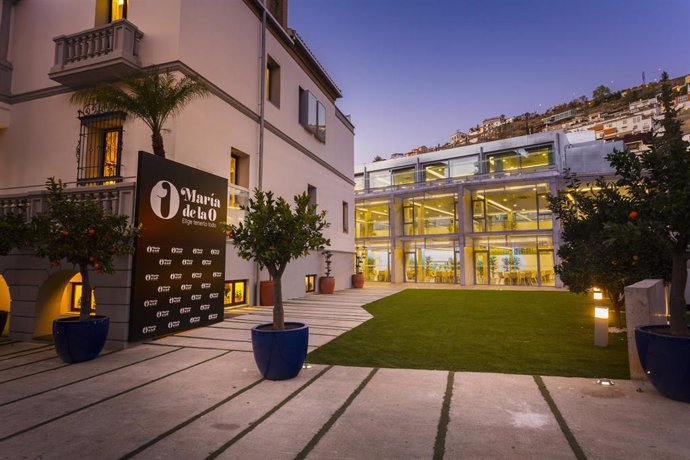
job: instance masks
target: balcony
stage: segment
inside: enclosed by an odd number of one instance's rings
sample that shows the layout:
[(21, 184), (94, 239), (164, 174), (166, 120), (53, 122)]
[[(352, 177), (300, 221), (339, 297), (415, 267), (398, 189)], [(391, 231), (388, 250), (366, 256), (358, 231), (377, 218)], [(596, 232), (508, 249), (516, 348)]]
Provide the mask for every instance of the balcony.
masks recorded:
[(142, 70), (139, 54), (139, 46), (143, 33), (139, 31), (135, 25), (124, 19), (71, 35), (54, 37), (55, 47), (55, 62), (49, 73), (51, 79), (68, 87), (77, 88), (91, 85), (99, 82), (116, 80), (131, 76)]

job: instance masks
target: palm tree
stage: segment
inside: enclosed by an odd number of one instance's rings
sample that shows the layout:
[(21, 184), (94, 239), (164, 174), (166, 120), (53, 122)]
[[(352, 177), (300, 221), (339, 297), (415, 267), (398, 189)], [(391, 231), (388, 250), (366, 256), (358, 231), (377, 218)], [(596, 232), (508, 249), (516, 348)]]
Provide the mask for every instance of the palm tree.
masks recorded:
[(152, 143), (153, 153), (158, 156), (165, 157), (165, 151), (161, 132), (165, 123), (169, 117), (178, 115), (183, 107), (196, 98), (206, 96), (209, 92), (206, 86), (195, 77), (185, 76), (179, 80), (169, 71), (162, 73), (152, 70), (139, 77), (126, 79), (119, 83), (111, 83), (82, 89), (74, 92), (69, 101), (79, 105), (94, 104), (108, 111), (120, 111), (131, 115), (143, 121), (152, 131)]

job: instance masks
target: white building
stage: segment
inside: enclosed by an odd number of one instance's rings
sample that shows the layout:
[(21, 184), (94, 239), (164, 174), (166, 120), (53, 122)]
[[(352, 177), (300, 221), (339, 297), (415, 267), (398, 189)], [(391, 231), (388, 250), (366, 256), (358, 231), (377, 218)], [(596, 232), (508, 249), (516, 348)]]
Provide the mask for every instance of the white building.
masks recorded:
[[(325, 234), (331, 241), (337, 290), (350, 287), (354, 256), (353, 182), (354, 126), (335, 104), (341, 92), (298, 35), (287, 26), (287, 0), (270, 1), (265, 32), (265, 67), (262, 50), (262, 3), (258, 0), (145, 0), (40, 0), (22, 1), (2, 0), (0, 31), (0, 207), (0, 213), (26, 198), (30, 213), (38, 212), (43, 204), (41, 194), (46, 177), (55, 176), (67, 181), (73, 192), (96, 192), (121, 212), (132, 215), (138, 150), (151, 151), (150, 132), (143, 123), (130, 117), (99, 115), (110, 120), (99, 127), (82, 109), (69, 103), (70, 94), (77, 88), (155, 68), (198, 77), (210, 87), (212, 96), (192, 102), (177, 118), (168, 122), (164, 136), (167, 158), (229, 179), (229, 219), (242, 218), (238, 206), (261, 179), (262, 187), (288, 199), (308, 190), (332, 224)], [(71, 313), (71, 286), (76, 283), (72, 267), (50, 268), (50, 262), (19, 253), (0, 259), (0, 309), (11, 310), (11, 338), (26, 339), (50, 333), (50, 323), (55, 317)], [(97, 310), (111, 317), (109, 342), (124, 345), (128, 338), (131, 260), (121, 260), (117, 275), (94, 275)], [(229, 303), (255, 303), (256, 265), (239, 259), (229, 242), (225, 270)], [(282, 282), (285, 298), (305, 295), (305, 276), (324, 274), (323, 255), (314, 253), (289, 265)], [(107, 136), (107, 142), (84, 143), (84, 136)], [(267, 76), (265, 92), (261, 76)]]

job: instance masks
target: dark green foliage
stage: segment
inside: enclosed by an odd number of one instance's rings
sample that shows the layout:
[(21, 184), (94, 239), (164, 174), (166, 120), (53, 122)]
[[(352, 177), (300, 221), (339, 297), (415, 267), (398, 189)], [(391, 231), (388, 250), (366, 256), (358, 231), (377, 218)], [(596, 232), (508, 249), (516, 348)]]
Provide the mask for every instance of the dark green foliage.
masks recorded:
[(104, 210), (101, 203), (90, 198), (75, 200), (64, 194), (64, 187), (61, 181), (51, 177), (46, 184), (49, 193), (47, 198), (48, 210), (34, 217), (30, 224), (30, 244), (38, 256), (47, 257), (56, 267), (63, 258), (68, 262), (78, 266), (82, 277), (83, 289), (80, 317), (87, 320), (91, 311), (91, 287), (89, 279), (88, 266), (92, 267), (99, 272), (113, 274), (115, 256), (132, 254), (135, 248), (134, 243), (139, 230), (129, 225), (127, 216), (110, 213)]
[[(665, 114), (660, 130), (653, 138), (651, 150), (639, 155), (626, 151), (612, 153), (608, 158), (620, 178), (618, 185), (628, 190), (635, 207), (639, 212), (639, 218), (634, 224), (636, 233), (641, 234), (651, 232), (663, 239), (670, 251), (672, 263), (671, 288), (669, 299), (669, 307), (671, 315), (671, 332), (675, 335), (689, 335), (685, 314), (685, 303), (684, 294), (687, 278), (686, 268), (690, 253), (690, 161), (689, 144), (682, 139), (681, 125), (672, 104), (673, 97), (668, 80), (668, 75), (664, 72), (662, 76), (662, 89), (660, 101)], [(622, 236), (633, 232), (632, 230), (613, 227)]]
[(566, 292), (543, 292), (468, 290), (436, 290), (410, 289), (369, 304), (364, 308), (375, 317), (309, 354), (308, 362), (315, 363), (370, 367), (436, 369), (463, 371), (587, 377), (629, 378), (627, 355), (627, 342), (625, 334), (611, 334), (609, 348), (593, 347), (593, 308), (589, 299)]
[(178, 80), (171, 72), (160, 73), (155, 69), (137, 78), (126, 79), (121, 83), (103, 84), (99, 86), (79, 90), (71, 95), (70, 102), (77, 104), (94, 104), (107, 111), (117, 111), (124, 112), (141, 120), (152, 130), (152, 146), (154, 154), (165, 157), (165, 152), (161, 133), (168, 118), (176, 116), (193, 99), (206, 96), (209, 92), (205, 85), (195, 78), (188, 75)]
[[(632, 211), (638, 212), (637, 204), (614, 183), (598, 178), (595, 183), (583, 186), (575, 175), (569, 173), (565, 175), (567, 192), (549, 198), (551, 210), (558, 216), (562, 226), (561, 247), (557, 250), (562, 263), (556, 266), (556, 271), (569, 290), (576, 293), (587, 293), (594, 286), (601, 288), (612, 302), (616, 311), (615, 320), (617, 327), (621, 324), (620, 312), (624, 303), (623, 297), (624, 287), (646, 278), (670, 278), (670, 260), (668, 246), (651, 229), (640, 228), (633, 232), (634, 224), (630, 216)], [(613, 224), (627, 228), (626, 237), (620, 238), (618, 229)]]
[(332, 263), (331, 258), (332, 260), (332, 252), (328, 250), (327, 250), (323, 252), (323, 253), (325, 260), (325, 277), (330, 277), (332, 272), (331, 267)]
[(28, 226), (24, 214), (19, 212), (4, 214), (0, 216), (0, 256), (6, 255), (13, 249), (23, 246), (25, 241), (28, 237)]
[(294, 197), (294, 211), (282, 197), (275, 199), (272, 191), (264, 192), (256, 189), (254, 195), (242, 209), (246, 212), (245, 219), (237, 225), (226, 226), (226, 231), (242, 259), (256, 261), (262, 268), (266, 268), (274, 282), (274, 329), (284, 329), (284, 319), (281, 278), (288, 263), (294, 259), (308, 255), (310, 251), (317, 250), (330, 245), (330, 241), (322, 236), (322, 231), (329, 226), (325, 218), (326, 211), (317, 212), (315, 205), (309, 205), (309, 196), (305, 193)]

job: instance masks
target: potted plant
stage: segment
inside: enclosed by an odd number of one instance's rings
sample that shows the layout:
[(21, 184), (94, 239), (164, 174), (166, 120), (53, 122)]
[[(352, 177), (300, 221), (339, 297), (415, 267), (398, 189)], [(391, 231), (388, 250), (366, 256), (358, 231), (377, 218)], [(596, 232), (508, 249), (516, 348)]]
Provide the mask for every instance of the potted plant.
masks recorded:
[[(633, 207), (628, 213), (629, 223), (628, 227), (650, 229), (666, 243), (671, 255), (671, 283), (668, 305), (671, 324), (659, 326), (641, 326), (636, 329), (635, 334), (640, 361), (650, 380), (658, 391), (669, 398), (690, 403), (690, 330), (688, 326), (684, 294), (687, 281), (687, 264), (690, 259), (690, 220), (688, 216), (688, 204), (690, 200), (690, 144), (684, 140), (680, 122), (673, 106), (673, 97), (666, 72), (662, 76), (662, 86), (660, 102), (665, 115), (661, 122), (662, 132), (653, 137), (650, 151), (638, 155), (627, 151), (611, 153), (608, 158), (620, 178), (618, 185), (625, 188), (631, 194)], [(617, 233), (628, 233), (624, 228)]]
[(352, 288), (363, 288), (364, 282), (364, 275), (362, 271), (363, 256), (356, 253), (355, 258), (355, 274), (352, 275)]
[(271, 191), (265, 192), (255, 189), (254, 194), (242, 208), (246, 213), (244, 220), (237, 225), (232, 224), (226, 227), (227, 233), (238, 252), (239, 256), (246, 260), (253, 260), (268, 271), (273, 281), (274, 291), (273, 322), (255, 326), (252, 330), (252, 342), (255, 361), (262, 375), (269, 380), (281, 380), (295, 377), (300, 371), (307, 353), (308, 337), (308, 328), (305, 323), (285, 322), (282, 298), (282, 276), (289, 262), (330, 244), (329, 240), (323, 237), (322, 232), (329, 225), (325, 219), (325, 211), (317, 212), (315, 205), (309, 205), (309, 196), (305, 193), (294, 197), (294, 210), (281, 196), (276, 199)]
[[(15, 213), (11, 212), (0, 216), (0, 256), (7, 255), (13, 249), (22, 246), (27, 234), (28, 227), (23, 213)], [(9, 312), (4, 310), (0, 310), (0, 336), (2, 336), (8, 319)]]
[(82, 280), (82, 293), (79, 317), (60, 318), (53, 321), (53, 332), (56, 350), (59, 356), (64, 362), (73, 363), (90, 360), (98, 356), (106, 341), (110, 319), (106, 316), (92, 315), (92, 288), (89, 267), (93, 268), (96, 272), (112, 274), (114, 270), (114, 260), (116, 256), (132, 254), (135, 248), (134, 242), (139, 230), (129, 225), (127, 216), (115, 214), (105, 211), (101, 203), (89, 198), (76, 200), (65, 195), (63, 182), (52, 177), (46, 183), (48, 192), (47, 201), (47, 211), (34, 217), (31, 222), (30, 239), (29, 243), (37, 255), (48, 258), (54, 267), (58, 267), (63, 259), (78, 267)]
[(322, 294), (333, 294), (335, 286), (335, 278), (331, 276), (331, 268), (332, 260), (331, 262), (332, 255), (331, 251), (327, 250), (323, 252), (325, 260), (325, 276), (319, 278), (319, 292)]
[(275, 304), (274, 299), (274, 284), (272, 280), (262, 280), (259, 284), (259, 290), (260, 302), (259, 302), (261, 306), (272, 306)]

